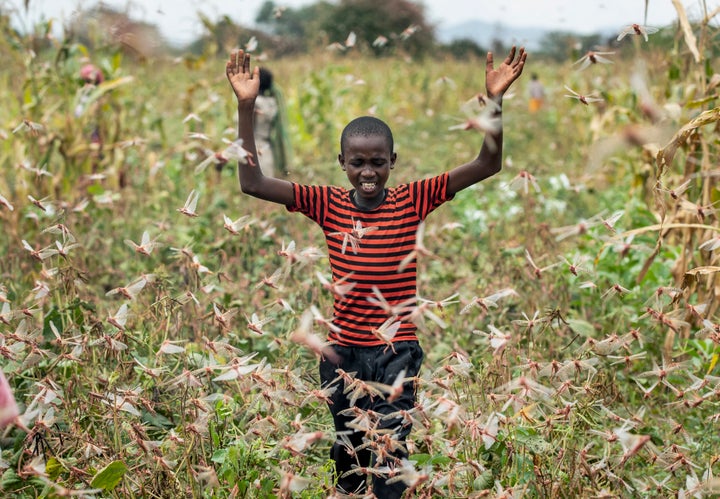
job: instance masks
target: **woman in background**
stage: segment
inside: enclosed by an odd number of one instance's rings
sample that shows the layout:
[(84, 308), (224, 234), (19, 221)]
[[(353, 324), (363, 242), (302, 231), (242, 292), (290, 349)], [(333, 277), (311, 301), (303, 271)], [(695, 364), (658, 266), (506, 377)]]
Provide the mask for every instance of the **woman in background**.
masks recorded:
[(266, 68), (260, 68), (259, 94), (255, 103), (254, 133), (258, 154), (262, 160), (264, 174), (271, 176), (287, 175), (290, 153), (289, 140), (287, 134), (287, 127), (284, 104), (280, 90), (274, 85), (272, 72)]

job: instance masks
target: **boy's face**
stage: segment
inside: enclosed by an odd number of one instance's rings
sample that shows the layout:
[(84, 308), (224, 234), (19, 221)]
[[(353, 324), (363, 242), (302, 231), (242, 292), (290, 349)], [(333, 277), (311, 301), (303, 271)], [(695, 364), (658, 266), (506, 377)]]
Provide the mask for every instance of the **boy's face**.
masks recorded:
[(381, 135), (371, 135), (369, 136), (353, 136), (347, 137), (344, 149), (338, 156), (338, 160), (360, 199), (367, 201), (381, 197), (384, 193), (385, 184), (394, 165), (397, 157), (396, 153), (392, 152), (387, 138)]

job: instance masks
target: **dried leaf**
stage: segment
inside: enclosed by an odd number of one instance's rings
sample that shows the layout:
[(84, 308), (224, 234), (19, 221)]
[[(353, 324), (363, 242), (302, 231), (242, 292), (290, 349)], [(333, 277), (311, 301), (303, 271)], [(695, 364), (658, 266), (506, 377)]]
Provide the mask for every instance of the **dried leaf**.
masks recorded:
[(656, 157), (656, 161), (658, 166), (658, 177), (662, 176), (666, 168), (672, 161), (676, 152), (680, 145), (686, 141), (688, 137), (695, 129), (720, 120), (720, 107), (715, 108), (704, 112), (699, 115), (683, 126), (663, 148), (659, 150)]
[(695, 275), (704, 275), (713, 273), (720, 272), (720, 266), (704, 266), (700, 267), (696, 267), (685, 272), (686, 274)]
[(690, 51), (693, 55), (696, 63), (700, 63), (700, 54), (697, 47), (697, 42), (683, 5), (679, 0), (671, 0), (678, 14), (678, 18), (682, 27), (686, 44), (687, 44)]

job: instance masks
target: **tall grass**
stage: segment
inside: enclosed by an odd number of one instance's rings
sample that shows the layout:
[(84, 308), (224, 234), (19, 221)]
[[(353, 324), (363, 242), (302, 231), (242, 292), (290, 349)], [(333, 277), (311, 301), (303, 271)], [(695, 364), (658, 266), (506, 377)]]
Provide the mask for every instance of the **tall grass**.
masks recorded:
[[(284, 210), (241, 195), (232, 164), (195, 174), (194, 167), (235, 137), (235, 109), (219, 59), (134, 64), (113, 53), (94, 55), (108, 77), (97, 89), (84, 88), (75, 78), (87, 50), (69, 41), (35, 54), (19, 39), (2, 74), (0, 193), (14, 209), (1, 205), (0, 274), (2, 367), (23, 407), (26, 430), (8, 428), (0, 441), (0, 491), (20, 497), (61, 496), (79, 490), (111, 497), (327, 497), (333, 486), (328, 450), (335, 436), (316, 375), (316, 358), (288, 338), (311, 305), (329, 315), (332, 300), (317, 282), (316, 272), (328, 273), (326, 258), (292, 266), (277, 252), (294, 241), (298, 249), (323, 246), (320, 231)], [(501, 174), (461, 194), (430, 217), (424, 237), (437, 257), (420, 259), (419, 294), (448, 328), (426, 319), (420, 337), (427, 357), (420, 376), (409, 467), (399, 474), (423, 497), (537, 496), (541, 497), (710, 495), (716, 490), (720, 380), (718, 372), (718, 300), (717, 75), (713, 60), (688, 61), (681, 38), (671, 54), (636, 39), (631, 58), (577, 72), (569, 62), (555, 66), (530, 58), (525, 72), (538, 71), (550, 94), (546, 108), (535, 116), (526, 113), (526, 74), (504, 103), (505, 163)], [(466, 119), (462, 104), (484, 89), (484, 60), (414, 62), (327, 54), (269, 62), (286, 95), (295, 155), (289, 178), (304, 183), (344, 183), (336, 158), (341, 127), (354, 116), (374, 112), (394, 128), (399, 158), (392, 182), (406, 181), (452, 168), (476, 156), (483, 136), (448, 129)], [(602, 92), (603, 104), (587, 107), (563, 96), (565, 86)], [(199, 192), (198, 217), (188, 218), (177, 212), (193, 189)], [(140, 243), (144, 230), (157, 245), (145, 256), (124, 241)], [(223, 216), (248, 219), (236, 235), (223, 228)], [(701, 54), (712, 53), (712, 37), (700, 39)], [(97, 128), (103, 145), (90, 139)]]

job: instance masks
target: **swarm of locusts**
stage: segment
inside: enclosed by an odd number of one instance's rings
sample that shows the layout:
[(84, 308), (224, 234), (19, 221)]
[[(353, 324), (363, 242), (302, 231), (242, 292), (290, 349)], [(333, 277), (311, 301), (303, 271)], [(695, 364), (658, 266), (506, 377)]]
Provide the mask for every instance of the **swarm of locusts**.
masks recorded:
[[(194, 66), (161, 61), (162, 71), (107, 58), (104, 82), (78, 82), (74, 73), (85, 63), (79, 50), (56, 58), (63, 45), (36, 53), (19, 44), (13, 68), (3, 70), (0, 118), (0, 219), (5, 237), (0, 238), (0, 494), (15, 497), (336, 497), (327, 453), (335, 438), (325, 405), (336, 389), (352, 398), (397, 398), (405, 374), (393, 386), (364, 383), (343, 370), (329, 387), (319, 388), (316, 357), (335, 355), (325, 336), (333, 327), (331, 299), (352, 291), (352, 276), (341, 282), (326, 274), (326, 252), (320, 234), (240, 194), (233, 163), (253, 160), (235, 139), (230, 95), (216, 59)], [(381, 474), (409, 485), (408, 497), (710, 497), (720, 492), (720, 366), (720, 225), (718, 221), (718, 75), (708, 76), (705, 64), (652, 48), (657, 29), (633, 23), (618, 34), (615, 47), (590, 47), (584, 57), (544, 69), (559, 82), (542, 113), (527, 119), (522, 88), (504, 106), (505, 165), (497, 180), (457, 197), (448, 209), (421, 226), (414, 258), (423, 270), (416, 299), (396, 310), (378, 290), (374, 299), (391, 317), (376, 333), (391, 349), (400, 311), (418, 325), (426, 359), (416, 384), (418, 399), (415, 409), (395, 415), (413, 423), (409, 460), (391, 468), (384, 460), (397, 444), (377, 414), (351, 408), (354, 427), (366, 435), (361, 448), (373, 452), (375, 465), (353, 471), (368, 476)], [(335, 151), (318, 148), (307, 136), (350, 113), (380, 112), (403, 129), (397, 172), (432, 173), (457, 162), (449, 156), (493, 125), (477, 95), (480, 65), (466, 61), (413, 65), (401, 59), (373, 60), (371, 66), (346, 62), (364, 57), (354, 34), (336, 51), (273, 62), (286, 85), (296, 157), (291, 173), (299, 182), (331, 177)], [(345, 236), (343, 250), (351, 253), (373, 229), (359, 223)], [(685, 68), (672, 82), (658, 66), (659, 56)], [(355, 67), (373, 67), (360, 82)], [(418, 81), (433, 82), (418, 96)], [(321, 77), (308, 82), (308, 69)]]

